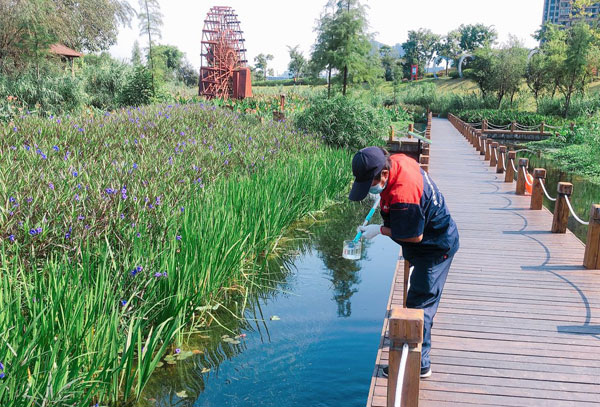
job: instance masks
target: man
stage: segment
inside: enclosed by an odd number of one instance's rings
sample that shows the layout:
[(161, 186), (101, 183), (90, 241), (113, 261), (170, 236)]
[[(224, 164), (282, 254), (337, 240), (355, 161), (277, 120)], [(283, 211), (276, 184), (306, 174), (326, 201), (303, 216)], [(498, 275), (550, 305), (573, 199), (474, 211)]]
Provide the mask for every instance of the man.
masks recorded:
[[(359, 151), (353, 158), (352, 167), (355, 180), (348, 198), (353, 201), (361, 201), (370, 193), (381, 195), (380, 208), (381, 215), (384, 221), (384, 225), (370, 225), (359, 228), (366, 239), (371, 239), (380, 234), (386, 235), (402, 246), (403, 257), (414, 267), (410, 280), (410, 286), (407, 297), (407, 308), (424, 309), (424, 335), (422, 347), (421, 370), (421, 378), (431, 377), (430, 353), (431, 345), (431, 330), (442, 292), (453, 258), (459, 247), (458, 231), (446, 205), (443, 196), (428, 175), (423, 171), (415, 160), (403, 154), (389, 155), (384, 149), (377, 147), (369, 147)], [(386, 367), (383, 375), (387, 374)]]

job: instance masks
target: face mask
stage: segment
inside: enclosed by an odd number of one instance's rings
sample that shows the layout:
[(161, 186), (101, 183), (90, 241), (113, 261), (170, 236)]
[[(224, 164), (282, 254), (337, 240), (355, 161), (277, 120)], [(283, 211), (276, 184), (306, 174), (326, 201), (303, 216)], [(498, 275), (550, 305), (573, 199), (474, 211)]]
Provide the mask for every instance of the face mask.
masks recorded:
[(371, 187), (369, 191), (372, 194), (380, 194), (387, 186), (387, 180), (382, 188), (380, 185), (381, 184), (378, 184), (374, 186)]

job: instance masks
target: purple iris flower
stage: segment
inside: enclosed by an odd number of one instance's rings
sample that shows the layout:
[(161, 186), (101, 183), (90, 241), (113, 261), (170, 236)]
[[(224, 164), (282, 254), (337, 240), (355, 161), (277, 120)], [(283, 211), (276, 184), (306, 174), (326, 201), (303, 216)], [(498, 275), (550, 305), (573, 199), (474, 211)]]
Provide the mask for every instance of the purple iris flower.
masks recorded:
[(127, 301), (123, 299), (123, 300), (120, 301), (121, 306), (125, 306), (127, 303)]
[(76, 171), (72, 171), (72, 173), (73, 177), (77, 177), (78, 176), (78, 172)]
[(49, 188), (52, 190), (53, 190), (55, 189), (54, 184), (50, 182), (51, 183), (48, 183)]
[(54, 145), (56, 146), (53, 146), (53, 149), (58, 152), (60, 150), (58, 146)]
[(182, 238), (181, 235), (177, 235), (176, 238), (177, 241), (181, 241)]
[(134, 276), (138, 273), (142, 271), (142, 266), (138, 266), (136, 267), (129, 273), (133, 276)]
[[(12, 243), (13, 242), (15, 241), (15, 237), (12, 233), (9, 237), (9, 239)], [(1, 366), (1, 362), (0, 364)]]

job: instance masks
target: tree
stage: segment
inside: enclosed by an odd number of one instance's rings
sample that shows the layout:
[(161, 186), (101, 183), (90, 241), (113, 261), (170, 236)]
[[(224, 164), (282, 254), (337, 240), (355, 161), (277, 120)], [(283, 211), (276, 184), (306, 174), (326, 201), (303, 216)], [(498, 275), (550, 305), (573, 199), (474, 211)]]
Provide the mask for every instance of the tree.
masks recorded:
[(255, 64), (255, 68), (260, 72), (262, 77), (263, 77), (263, 80), (266, 80), (268, 71), (268, 61), (269, 61), (273, 60), (273, 56), (274, 55), (261, 53), (255, 57), (254, 60)]
[(494, 71), (496, 69), (495, 65), (497, 64), (498, 60), (494, 50), (488, 46), (486, 47), (477, 49), (474, 53), (474, 58), (471, 64), (472, 70), (469, 76), (472, 79), (476, 82), (484, 98), (491, 92), (493, 92), (495, 88)]
[(549, 73), (545, 55), (539, 52), (531, 57), (527, 65), (525, 75), (526, 82), (535, 99), (537, 105), (539, 97), (544, 90), (551, 88), (552, 79)]
[(107, 49), (116, 42), (119, 25), (129, 23), (133, 11), (126, 0), (80, 0), (76, 2), (71, 0), (0, 0), (0, 72), (6, 74), (21, 72), (28, 63), (32, 62), (39, 68), (39, 64), (48, 53), (48, 47), (54, 43), (61, 43), (77, 50), (97, 51)]
[(567, 117), (572, 97), (575, 92), (584, 93), (587, 86), (593, 77), (592, 72), (598, 62), (598, 40), (590, 26), (585, 22), (578, 22), (567, 31), (566, 46), (566, 53), (562, 69), (559, 69), (560, 75), (557, 81), (559, 90), (563, 95), (565, 99), (564, 116)]
[(451, 31), (438, 42), (435, 51), (439, 59), (444, 60), (446, 64), (446, 76), (448, 76), (448, 69), (450, 61), (457, 61), (461, 53), (460, 48), (460, 33), (456, 30)]
[(328, 75), (328, 94), (330, 94), (331, 74), (333, 69), (337, 69), (342, 75), (343, 92), (344, 96), (349, 82), (363, 82), (372, 80), (380, 73), (371, 53), (370, 36), (367, 31), (368, 26), (365, 7), (357, 0), (342, 0), (338, 1), (330, 0), (327, 4), (324, 12), (320, 18), (316, 29), (317, 33), (317, 39), (311, 57), (312, 73), (327, 69)]
[(140, 45), (139, 47), (139, 43), (136, 39), (135, 41), (132, 48), (132, 54), (131, 59), (132, 65), (136, 66), (141, 65), (141, 58), (142, 60)]
[(150, 69), (152, 80), (152, 90), (154, 94), (156, 90), (154, 70), (153, 52), (152, 54), (153, 37), (161, 38), (161, 33), (160, 28), (163, 24), (162, 17), (158, 0), (139, 0), (140, 12), (138, 15), (139, 23), (140, 35), (146, 35), (148, 38), (148, 59), (150, 63)]
[(483, 24), (475, 24), (465, 25), (463, 24), (457, 29), (460, 36), (459, 44), (460, 48), (463, 52), (471, 53), (480, 48), (493, 45), (493, 44), (497, 39), (497, 31), (491, 26), (486, 26)]
[(498, 102), (499, 108), (504, 97), (509, 95), (511, 106), (514, 99), (514, 95), (519, 92), (522, 79), (526, 71), (528, 53), (521, 42), (515, 37), (511, 37), (508, 43), (495, 53), (497, 60), (493, 65), (493, 69), (492, 74), (494, 86)]
[(306, 69), (307, 63), (306, 59), (301, 51), (299, 51), (299, 44), (294, 47), (287, 46), (290, 58), (290, 61), (288, 65), (288, 71), (292, 74), (295, 81), (304, 74)]
[(384, 70), (385, 81), (394, 81), (396, 72), (397, 62), (398, 59), (396, 55), (396, 51), (389, 46), (383, 44), (379, 49), (379, 54), (382, 66)]
[(420, 29), (416, 31), (412, 30), (408, 32), (408, 38), (406, 42), (401, 45), (405, 51), (405, 57), (406, 62), (405, 67), (405, 73), (410, 74), (410, 66), (416, 64), (419, 66), (419, 71), (424, 72), (426, 67), (428, 66), (436, 52), (441, 38), (440, 35), (435, 34), (429, 29), (420, 28)]
[(330, 97), (331, 89), (331, 75), (334, 65), (336, 46), (334, 39), (333, 24), (333, 12), (327, 9), (333, 5), (328, 3), (319, 19), (315, 30), (317, 33), (316, 41), (312, 48), (310, 64), (310, 69), (312, 77), (317, 77), (321, 71), (326, 70), (328, 81), (328, 98)]

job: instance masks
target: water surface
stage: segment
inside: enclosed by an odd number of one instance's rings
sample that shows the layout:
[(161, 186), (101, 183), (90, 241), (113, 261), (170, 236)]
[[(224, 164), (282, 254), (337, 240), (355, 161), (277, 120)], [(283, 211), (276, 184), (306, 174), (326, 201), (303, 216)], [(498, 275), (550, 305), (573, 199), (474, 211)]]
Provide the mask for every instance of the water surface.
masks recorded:
[(343, 240), (352, 238), (356, 227), (369, 210), (368, 205), (346, 204), (333, 207), (315, 221), (303, 223), (291, 234), (283, 256), (270, 260), (266, 266), (269, 272), (249, 303), (245, 322), (224, 314), (220, 321), (227, 329), (214, 324), (210, 330), (191, 337), (185, 348), (204, 352), (174, 365), (165, 365), (157, 370), (144, 394), (141, 406), (303, 406), (362, 406), (366, 402), (399, 247), (388, 238), (380, 236), (363, 249), (363, 260), (355, 262), (341, 259)]

